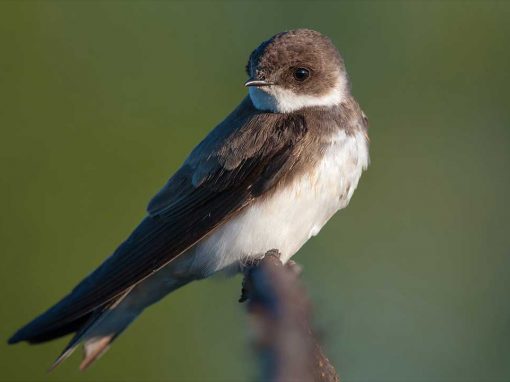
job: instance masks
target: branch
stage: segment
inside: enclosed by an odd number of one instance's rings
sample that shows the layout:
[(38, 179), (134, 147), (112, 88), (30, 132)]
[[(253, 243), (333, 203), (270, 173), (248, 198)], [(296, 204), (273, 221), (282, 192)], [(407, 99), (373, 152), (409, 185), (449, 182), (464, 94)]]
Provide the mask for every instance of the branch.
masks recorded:
[(243, 289), (240, 302), (247, 300), (251, 325), (255, 332), (255, 344), (260, 361), (263, 367), (263, 380), (278, 382), (289, 381), (306, 381), (339, 382), (339, 377), (334, 368), (324, 354), (310, 326), (311, 305), (304, 288), (298, 278), (297, 264), (290, 262), (284, 266), (279, 259), (279, 252), (271, 249), (259, 263), (247, 270), (243, 284)]

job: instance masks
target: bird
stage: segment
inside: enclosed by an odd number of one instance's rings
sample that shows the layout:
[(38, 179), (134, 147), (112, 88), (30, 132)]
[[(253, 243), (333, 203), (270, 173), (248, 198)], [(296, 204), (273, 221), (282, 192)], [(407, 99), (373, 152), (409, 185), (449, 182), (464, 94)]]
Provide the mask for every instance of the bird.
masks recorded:
[(180, 167), (149, 202), (146, 215), (124, 242), (96, 269), (81, 281), (61, 300), (17, 331), (7, 342), (13, 344), (25, 341), (35, 345), (74, 333), (68, 344), (52, 365), (52, 369), (69, 357), (78, 346), (83, 345), (84, 356), (79, 368), (85, 369), (107, 350), (115, 339), (149, 306), (181, 287), (220, 272), (231, 274), (242, 272), (247, 263), (261, 259), (267, 251), (278, 249), (282, 263), (287, 263), (306, 241), (315, 236), (335, 213), (347, 206), (369, 161), (368, 119), (351, 94), (351, 86), (342, 57), (330, 38), (312, 29), (296, 29), (279, 33), (264, 41), (250, 54), (246, 68), (248, 93), (238, 106), (195, 147)]

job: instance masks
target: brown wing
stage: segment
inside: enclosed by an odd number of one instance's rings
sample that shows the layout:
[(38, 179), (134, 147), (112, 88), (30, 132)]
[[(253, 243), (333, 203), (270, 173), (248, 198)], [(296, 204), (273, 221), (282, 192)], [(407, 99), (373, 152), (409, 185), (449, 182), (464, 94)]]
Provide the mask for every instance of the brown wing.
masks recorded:
[(245, 102), (210, 134), (191, 154), (182, 167), (169, 181), (150, 203), (148, 208), (149, 214), (134, 231), (104, 263), (85, 279), (65, 298), (19, 331), (11, 338), (10, 343), (44, 337), (45, 333), (53, 332), (104, 305), (132, 286), (170, 262), (234, 214), (270, 189), (295, 163), (298, 143), (307, 132), (304, 119), (296, 115), (284, 115), (257, 113)]

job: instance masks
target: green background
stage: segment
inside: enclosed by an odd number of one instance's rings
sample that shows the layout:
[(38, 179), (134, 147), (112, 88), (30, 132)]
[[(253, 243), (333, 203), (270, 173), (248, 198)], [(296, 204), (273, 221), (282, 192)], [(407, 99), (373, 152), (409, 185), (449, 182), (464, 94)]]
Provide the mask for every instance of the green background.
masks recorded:
[(5, 346), (5, 339), (21, 325), (53, 303), (112, 252), (144, 214), (146, 202), (178, 167), (187, 154), (246, 94), (244, 66), (251, 50), (276, 32), (297, 27), (314, 28), (330, 36), (344, 56), (356, 96), (370, 120), (372, 164), (348, 208), (334, 218), (295, 258), (305, 269), (303, 277), (315, 304), (315, 321), (327, 352), (345, 381), (510, 381), (510, 122), (510, 2), (348, 2), (344, 3), (244, 2), (1, 1), (0, 6), (0, 242), (2, 246), (0, 274), (0, 380), (124, 380), (189, 380), (244, 381), (256, 379), (257, 371), (247, 335), (245, 309), (236, 302), (240, 289), (240, 278), (201, 281), (184, 288), (150, 309), (119, 338), (106, 356), (85, 373), (77, 372), (78, 354), (50, 375), (44, 372), (68, 340), (64, 339), (40, 346)]

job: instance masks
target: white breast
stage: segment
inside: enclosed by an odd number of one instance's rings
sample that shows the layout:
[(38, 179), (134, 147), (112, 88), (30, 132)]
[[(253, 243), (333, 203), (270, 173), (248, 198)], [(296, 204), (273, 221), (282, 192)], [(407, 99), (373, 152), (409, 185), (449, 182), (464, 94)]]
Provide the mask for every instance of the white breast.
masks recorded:
[(221, 227), (210, 236), (190, 250), (191, 272), (197, 275), (206, 276), (217, 271), (236, 265), (244, 259), (262, 255), (270, 249), (278, 249), (282, 254), (282, 258), (285, 262), (293, 256), (310, 237), (316, 235), (333, 214), (348, 204), (357, 185), (362, 172), (369, 164), (368, 146), (365, 135), (361, 132), (349, 136), (343, 131), (339, 131), (314, 171), (304, 175), (288, 186), (262, 202), (258, 202), (247, 208), (239, 215)]

